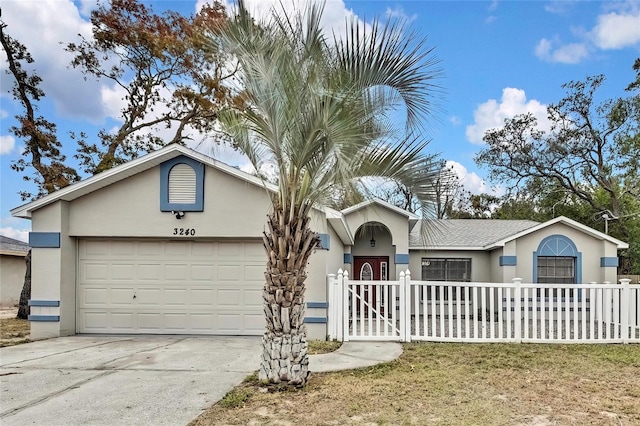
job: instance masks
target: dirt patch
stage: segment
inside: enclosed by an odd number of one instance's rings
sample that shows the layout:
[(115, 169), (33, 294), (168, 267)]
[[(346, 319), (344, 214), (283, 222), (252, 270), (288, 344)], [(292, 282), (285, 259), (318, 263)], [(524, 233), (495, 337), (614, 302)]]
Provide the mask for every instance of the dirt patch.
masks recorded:
[(10, 346), (29, 342), (30, 330), (30, 324), (28, 320), (17, 319), (15, 318), (4, 318), (0, 319), (0, 347)]
[(202, 414), (192, 425), (288, 424), (325, 425), (411, 424), (420, 425), (524, 425), (528, 426), (592, 424), (599, 425), (640, 425), (640, 345), (592, 345), (436, 344), (404, 344), (404, 354), (396, 361), (358, 370), (313, 375), (307, 387), (301, 390), (277, 391), (261, 387), (255, 377), (248, 379), (234, 391), (236, 404), (217, 404)]

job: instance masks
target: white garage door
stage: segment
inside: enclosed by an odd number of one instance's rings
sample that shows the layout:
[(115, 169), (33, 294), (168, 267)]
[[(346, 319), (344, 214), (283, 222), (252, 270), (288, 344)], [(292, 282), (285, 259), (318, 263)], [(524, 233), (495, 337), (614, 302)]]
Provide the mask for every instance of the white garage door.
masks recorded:
[(79, 244), (78, 303), (78, 332), (83, 333), (199, 334), (261, 335), (265, 329), (261, 298), (266, 258), (261, 243), (252, 242), (129, 240), (81, 240)]

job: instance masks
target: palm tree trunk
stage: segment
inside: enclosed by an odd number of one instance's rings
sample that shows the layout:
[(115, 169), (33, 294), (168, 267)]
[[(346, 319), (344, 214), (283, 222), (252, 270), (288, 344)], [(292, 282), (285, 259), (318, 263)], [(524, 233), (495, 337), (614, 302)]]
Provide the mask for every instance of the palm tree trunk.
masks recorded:
[(17, 315), (17, 319), (28, 319), (30, 312), (30, 308), (28, 304), (29, 300), (31, 297), (31, 248), (26, 255), (25, 260), (26, 266), (24, 282), (19, 301), (19, 307)]
[(319, 241), (318, 235), (309, 228), (309, 205), (294, 209), (292, 215), (289, 209), (275, 205), (273, 213), (268, 216), (268, 232), (264, 233), (263, 240), (268, 256), (267, 269), (265, 275), (266, 280), (263, 294), (266, 328), (263, 338), (263, 351), (259, 376), (259, 380), (277, 384), (283, 384), (299, 387), (305, 385), (309, 375), (306, 330), (304, 325), (305, 309), (304, 298), (307, 262)]

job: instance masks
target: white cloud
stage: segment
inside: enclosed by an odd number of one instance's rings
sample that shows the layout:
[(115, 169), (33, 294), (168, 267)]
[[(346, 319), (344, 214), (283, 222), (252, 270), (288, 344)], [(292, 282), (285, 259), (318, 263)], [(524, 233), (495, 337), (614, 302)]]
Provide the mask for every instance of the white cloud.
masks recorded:
[(98, 3), (103, 3), (107, 0), (81, 0), (79, 1), (80, 5), (80, 13), (84, 16), (90, 16), (91, 11), (97, 8)]
[[(592, 29), (576, 28), (570, 29), (579, 40), (569, 43), (563, 43), (556, 37), (552, 40), (542, 38), (535, 48), (535, 55), (542, 60), (549, 62), (555, 62), (569, 64), (576, 64), (588, 57), (591, 52), (601, 50), (621, 49), (640, 45), (640, 9), (637, 3), (630, 1), (628, 2), (604, 2), (603, 7), (604, 11), (596, 18), (596, 22)], [(555, 1), (544, 7), (548, 12), (559, 14), (564, 13), (570, 3), (559, 2)]]
[[(42, 79), (41, 87), (45, 92), (46, 98), (52, 101), (58, 113), (66, 117), (87, 118), (95, 122), (102, 119), (102, 109), (99, 95), (99, 84), (91, 79), (86, 81), (80, 71), (69, 67), (72, 55), (64, 50), (64, 45), (70, 42), (78, 41), (78, 34), (82, 34), (86, 37), (91, 37), (91, 23), (82, 18), (76, 5), (71, 0), (41, 0), (37, 1), (9, 1), (3, 2), (2, 12), (4, 21), (8, 24), (6, 29), (7, 33), (25, 45), (36, 62), (25, 67), (27, 71), (35, 71)], [(3, 87), (12, 87), (14, 78), (2, 73), (1, 82)], [(5, 62), (5, 55), (3, 51), (0, 60)]]
[(100, 92), (100, 98), (103, 105), (103, 109), (107, 116), (121, 121), (121, 112), (127, 105), (125, 98), (127, 93), (126, 89), (119, 85), (114, 85), (110, 87), (102, 85)]
[(601, 49), (620, 49), (640, 43), (640, 9), (633, 12), (623, 13), (612, 12), (598, 17), (598, 22), (591, 32), (594, 44)]
[[(259, 21), (270, 19), (273, 9), (279, 13), (284, 12), (287, 16), (291, 16), (297, 11), (304, 10), (305, 5), (316, 2), (316, 0), (245, 0), (245, 5), (250, 14)], [(358, 17), (354, 12), (346, 7), (343, 0), (332, 0), (325, 5), (324, 11), (321, 22), (322, 27), (324, 28), (328, 37), (331, 37), (332, 31), (339, 38), (346, 34), (345, 19), (353, 19)], [(225, 0), (224, 4), (229, 14), (232, 14), (235, 7), (235, 2)], [(200, 10), (203, 4), (210, 3), (208, 0), (197, 0), (196, 5), (196, 11)]]
[(460, 117), (456, 116), (451, 116), (450, 118), (449, 116), (449, 121), (454, 125), (456, 126), (461, 124), (461, 120)]
[(11, 227), (2, 227), (0, 230), (0, 235), (18, 240), (25, 242), (28, 242), (29, 229), (18, 229)]
[(417, 15), (410, 15), (412, 16), (407, 15), (403, 8), (401, 6), (397, 6), (395, 9), (387, 8), (385, 12), (385, 17), (388, 19), (398, 19), (402, 21), (408, 22), (412, 22), (417, 19)]
[(556, 47), (555, 47), (559, 42), (549, 40), (542, 38), (535, 49), (536, 56), (544, 61), (557, 63), (574, 64), (578, 63), (583, 59), (587, 57), (589, 53), (586, 45), (582, 43), (578, 43), (562, 44)]
[(505, 191), (501, 188), (488, 187), (485, 181), (479, 175), (474, 172), (469, 172), (465, 166), (458, 162), (452, 160), (446, 161), (446, 166), (452, 170), (457, 176), (460, 182), (466, 191), (468, 191), (473, 194), (477, 194), (486, 193), (492, 195), (501, 196)]
[(504, 88), (500, 102), (493, 99), (487, 101), (478, 106), (474, 112), (474, 124), (466, 127), (466, 137), (472, 143), (479, 144), (484, 143), (482, 139), (486, 131), (495, 128), (501, 128), (504, 124), (504, 120), (521, 114), (532, 113), (537, 119), (540, 130), (549, 130), (551, 125), (547, 117), (545, 105), (536, 100), (531, 100), (527, 101), (525, 91), (517, 88)]
[(578, 3), (576, 0), (552, 0), (544, 6), (545, 11), (553, 14), (562, 15), (568, 12), (574, 5)]
[(2, 109), (0, 109), (0, 118), (2, 118), (3, 119), (8, 117), (8, 112), (6, 110)]
[(15, 138), (9, 135), (2, 135), (4, 136), (0, 136), (0, 155), (8, 154), (12, 152), (14, 150), (15, 144)]

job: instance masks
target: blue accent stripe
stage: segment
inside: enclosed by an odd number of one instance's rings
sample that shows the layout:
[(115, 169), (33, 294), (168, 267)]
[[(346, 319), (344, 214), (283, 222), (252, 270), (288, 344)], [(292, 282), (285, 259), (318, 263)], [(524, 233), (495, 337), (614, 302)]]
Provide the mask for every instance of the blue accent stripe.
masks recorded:
[(59, 307), (60, 305), (60, 301), (54, 300), (29, 300), (28, 303), (29, 306), (42, 307)]
[(409, 254), (396, 254), (395, 257), (395, 263), (398, 264), (409, 264)]
[(619, 266), (618, 257), (601, 257), (600, 262), (600, 266), (603, 267), (617, 267)]
[(325, 317), (305, 317), (303, 322), (306, 323), (315, 323), (319, 324), (321, 323), (326, 324), (327, 322), (327, 318)]
[[(196, 212), (200, 212), (204, 211), (204, 176), (205, 168), (204, 164), (185, 156), (180, 156), (164, 162), (160, 166), (160, 211), (167, 212), (173, 211)], [(191, 204), (187, 204), (169, 203), (169, 175), (172, 168), (178, 164), (185, 164), (189, 166), (194, 170), (196, 177), (196, 192), (195, 203)]]
[(499, 261), (499, 265), (502, 266), (516, 266), (517, 264), (517, 256), (500, 256)]
[(33, 248), (60, 248), (60, 232), (29, 232), (29, 246)]
[(28, 318), (29, 321), (38, 322), (59, 322), (60, 320), (60, 316), (54, 315), (29, 315)]
[(328, 307), (328, 303), (326, 302), (306, 302), (307, 308), (326, 308)]
[(345, 264), (351, 264), (352, 262), (352, 257), (351, 253), (344, 253), (343, 258), (344, 259), (343, 262)]
[(318, 234), (319, 238), (320, 238), (319, 249), (329, 250), (330, 248), (330, 235), (328, 234)]

